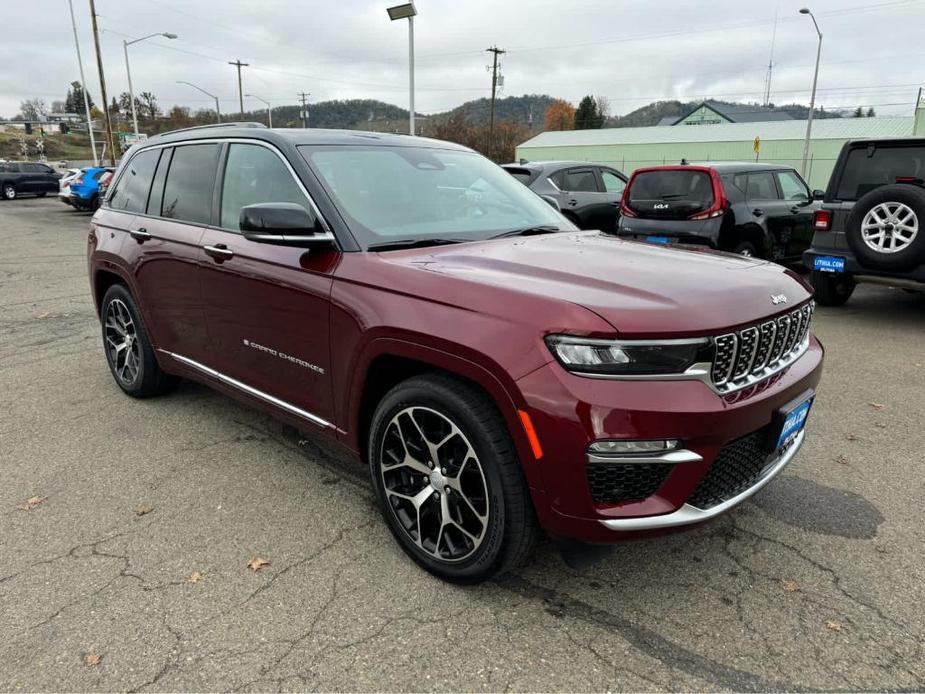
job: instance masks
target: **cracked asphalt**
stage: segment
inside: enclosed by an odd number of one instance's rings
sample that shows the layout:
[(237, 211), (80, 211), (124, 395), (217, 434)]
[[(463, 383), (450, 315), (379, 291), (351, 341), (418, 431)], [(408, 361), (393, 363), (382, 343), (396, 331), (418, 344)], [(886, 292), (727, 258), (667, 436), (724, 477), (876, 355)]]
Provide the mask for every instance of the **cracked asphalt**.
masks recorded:
[[(814, 327), (827, 349), (826, 368), (803, 451), (779, 479), (724, 519), (686, 534), (623, 545), (583, 569), (568, 568), (551, 542), (540, 546), (532, 563), (516, 574), (474, 588), (445, 585), (420, 570), (400, 552), (377, 514), (365, 471), (327, 446), (195, 383), (159, 400), (135, 401), (122, 395), (106, 368), (86, 276), (85, 241), (88, 218), (49, 198), (0, 202), (0, 629), (0, 690), (572, 690), (922, 690), (925, 686), (925, 526), (922, 513), (925, 392), (925, 296), (863, 285), (844, 309), (818, 309)], [(257, 573), (246, 566), (255, 556), (271, 562)]]

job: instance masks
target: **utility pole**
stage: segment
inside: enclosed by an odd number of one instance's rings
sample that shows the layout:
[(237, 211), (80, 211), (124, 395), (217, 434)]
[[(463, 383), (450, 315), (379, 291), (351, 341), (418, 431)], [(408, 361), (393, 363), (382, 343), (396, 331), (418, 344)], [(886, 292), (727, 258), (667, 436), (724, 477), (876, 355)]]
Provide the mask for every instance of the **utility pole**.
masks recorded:
[(302, 108), (301, 113), (302, 125), (303, 129), (307, 127), (308, 116), (307, 107), (307, 98), (310, 94), (303, 91), (298, 94), (298, 95), (301, 100)]
[(95, 11), (95, 0), (89, 0), (93, 34), (101, 89), (102, 109), (104, 111), (110, 162), (114, 168), (116, 164), (114, 140), (109, 106), (107, 98), (103, 65), (100, 48), (97, 15)]
[(485, 50), (493, 54), (492, 77), (491, 106), (490, 107), (490, 121), (489, 128), (488, 149), (486, 153), (490, 158), (491, 156), (493, 141), (494, 115), (498, 72), (498, 56), (507, 52), (494, 46)]
[(85, 113), (90, 143), (93, 154), (94, 165), (98, 166), (99, 162), (96, 147), (90, 110), (89, 101), (83, 67), (81, 54), (74, 13), (72, 0), (68, 0), (71, 19), (78, 61), (80, 77), (80, 81), (85, 109)]
[(229, 64), (237, 67), (239, 98), (239, 108), (241, 121), (244, 117), (243, 94), (241, 68), (250, 65), (247, 63), (243, 63), (238, 59), (235, 61), (229, 61)]

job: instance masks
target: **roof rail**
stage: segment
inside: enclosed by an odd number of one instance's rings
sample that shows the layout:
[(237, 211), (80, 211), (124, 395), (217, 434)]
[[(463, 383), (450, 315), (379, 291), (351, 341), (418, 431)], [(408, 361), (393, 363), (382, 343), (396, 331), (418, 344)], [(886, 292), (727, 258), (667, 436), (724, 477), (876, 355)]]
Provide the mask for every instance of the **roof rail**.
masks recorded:
[(251, 128), (260, 128), (265, 129), (268, 127), (262, 123), (256, 122), (224, 122), (222, 123), (208, 124), (177, 129), (156, 134), (154, 137), (159, 137), (177, 133), (198, 130), (222, 128), (228, 127)]

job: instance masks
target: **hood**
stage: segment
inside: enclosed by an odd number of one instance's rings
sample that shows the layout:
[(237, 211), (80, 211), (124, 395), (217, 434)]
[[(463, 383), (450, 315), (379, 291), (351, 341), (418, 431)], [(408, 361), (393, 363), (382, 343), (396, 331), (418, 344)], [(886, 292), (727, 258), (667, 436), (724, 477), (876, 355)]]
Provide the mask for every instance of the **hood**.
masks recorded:
[(770, 263), (692, 247), (661, 246), (629, 241), (598, 232), (576, 232), (460, 244), (382, 254), (383, 259), (425, 271), (500, 288), (573, 303), (595, 312), (624, 336), (702, 335), (721, 332), (731, 327), (752, 323), (791, 309), (811, 296), (809, 288), (794, 272)]

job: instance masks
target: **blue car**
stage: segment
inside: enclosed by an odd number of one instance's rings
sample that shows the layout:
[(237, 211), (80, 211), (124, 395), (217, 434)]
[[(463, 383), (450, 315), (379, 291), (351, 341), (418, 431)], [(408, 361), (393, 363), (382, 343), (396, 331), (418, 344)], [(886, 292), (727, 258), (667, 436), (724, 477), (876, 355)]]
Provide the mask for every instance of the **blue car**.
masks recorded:
[(69, 184), (69, 195), (62, 200), (78, 209), (91, 210), (97, 210), (105, 193), (105, 188), (112, 176), (114, 169), (101, 167), (88, 167)]

